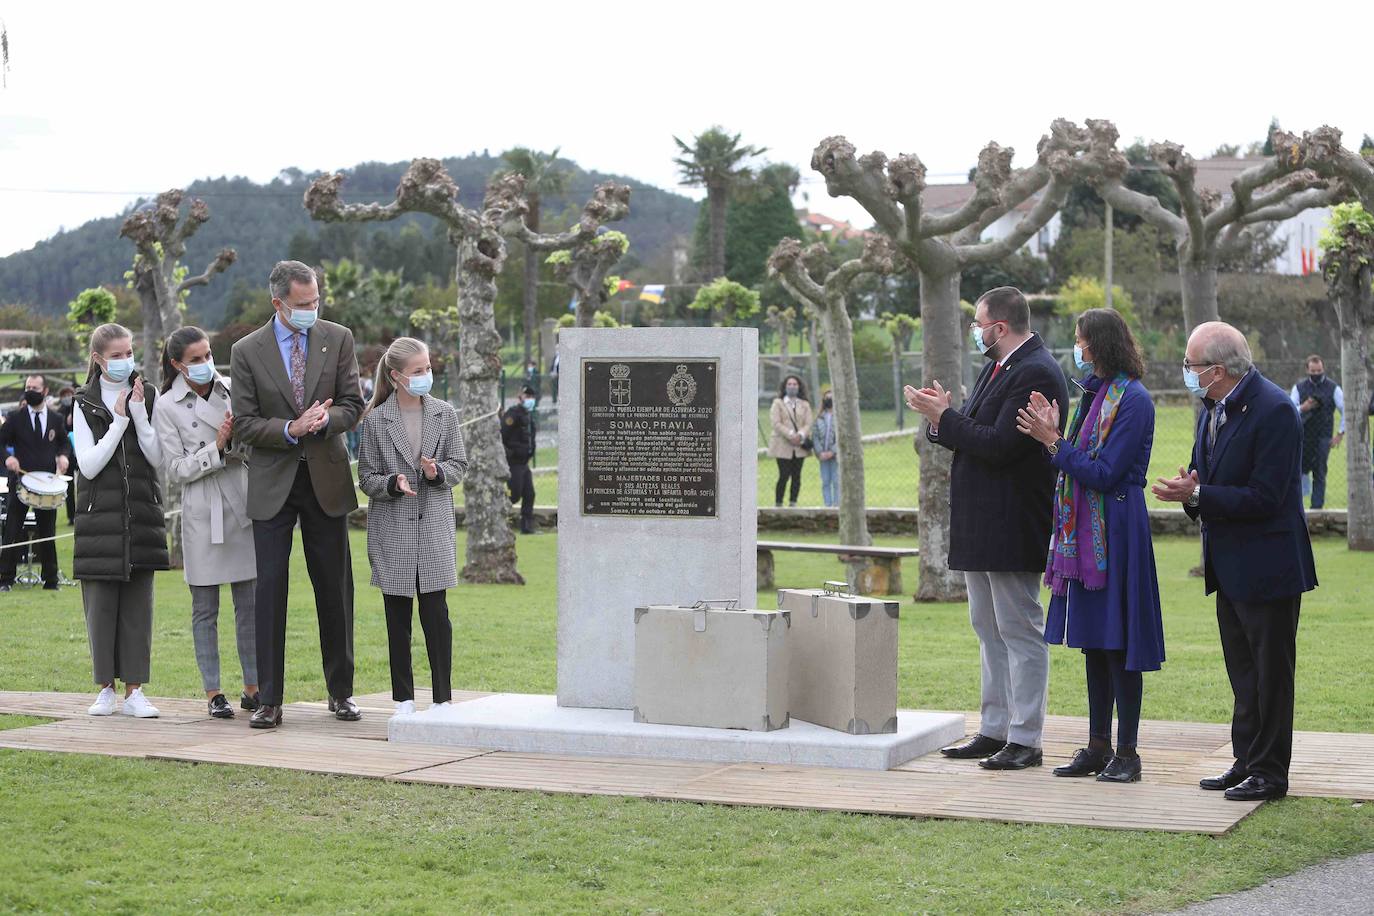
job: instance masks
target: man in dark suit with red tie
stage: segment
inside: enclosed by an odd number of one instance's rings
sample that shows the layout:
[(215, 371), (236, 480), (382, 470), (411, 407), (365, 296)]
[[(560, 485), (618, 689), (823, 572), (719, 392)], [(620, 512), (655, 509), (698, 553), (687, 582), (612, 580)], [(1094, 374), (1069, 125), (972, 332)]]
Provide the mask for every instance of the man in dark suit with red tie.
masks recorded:
[[(63, 416), (47, 406), (48, 388), (44, 375), (36, 374), (26, 378), (22, 405), (8, 414), (0, 431), (0, 453), (13, 450), (4, 460), (9, 476), (3, 543), (9, 545), (22, 541), (22, 528), (29, 507), (19, 500), (20, 474), (46, 471), (64, 475), (74, 457)], [(33, 546), (40, 560), (43, 587), (48, 590), (58, 590), (58, 571), (55, 544), (50, 540)], [(19, 551), (12, 548), (0, 551), (0, 591), (9, 591), (14, 584)], [(55, 509), (34, 509), (37, 539), (54, 538), (57, 514)]]
[[(936, 379), (931, 388), (906, 388), (907, 404), (926, 417), (928, 439), (954, 451), (950, 482), (949, 568), (964, 571), (972, 625), (981, 643), (981, 731), (967, 742), (941, 750), (946, 757), (978, 760), (987, 769), (1019, 769), (1041, 765), (1049, 664), (1040, 591), (1051, 533), (1055, 471), (1041, 445), (1018, 432), (1015, 418), (1035, 390), (1065, 406), (1068, 402), (1066, 375), (1029, 325), (1029, 307), (1023, 294), (1013, 287), (999, 287), (984, 294), (977, 303), (971, 340), (988, 361), (963, 409), (951, 407), (951, 396)], [(1068, 410), (1061, 410), (1061, 433)]]

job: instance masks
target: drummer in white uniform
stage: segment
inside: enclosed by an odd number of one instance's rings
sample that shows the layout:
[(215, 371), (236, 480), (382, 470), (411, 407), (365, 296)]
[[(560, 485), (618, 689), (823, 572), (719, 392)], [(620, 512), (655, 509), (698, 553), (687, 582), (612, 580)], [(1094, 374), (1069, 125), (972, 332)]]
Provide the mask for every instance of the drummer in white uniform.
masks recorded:
[(187, 325), (170, 334), (162, 353), (163, 390), (152, 412), (169, 486), (182, 486), (180, 525), (184, 574), (191, 593), (191, 624), (196, 656), (211, 717), (234, 718), (233, 707), (221, 689), (218, 626), (221, 586), (228, 584), (234, 607), (236, 642), (244, 687), (238, 703), (243, 710), (255, 710), (258, 698), (255, 633), (255, 595), (256, 561), (253, 527), (247, 511), (247, 461), (252, 450), (233, 435), (229, 380), (217, 372), (208, 337), (202, 329)]
[[(57, 507), (65, 500), (67, 481), (51, 475), (65, 476), (74, 457), (62, 414), (48, 407), (48, 386), (44, 375), (37, 374), (26, 377), (22, 405), (6, 415), (4, 425), (0, 427), (0, 454), (7, 454), (4, 460), (9, 476), (3, 542), (5, 548), (0, 553), (0, 591), (10, 591), (15, 581), (19, 550), (9, 546), (31, 539), (49, 539), (55, 536)], [(44, 590), (57, 590), (59, 575), (55, 544), (51, 539), (33, 546), (40, 562)], [(29, 506), (21, 500), (26, 474), (35, 505), (55, 500), (53, 508), (34, 508), (36, 530), (30, 537), (22, 531)]]

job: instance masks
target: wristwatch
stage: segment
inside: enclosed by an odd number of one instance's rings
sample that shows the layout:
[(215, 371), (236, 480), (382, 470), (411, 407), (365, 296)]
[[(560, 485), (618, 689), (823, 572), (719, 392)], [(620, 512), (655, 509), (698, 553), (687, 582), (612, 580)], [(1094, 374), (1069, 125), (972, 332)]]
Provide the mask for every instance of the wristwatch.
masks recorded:
[(1059, 449), (1059, 440), (1056, 440), (1055, 442), (1045, 447), (1049, 456), (1052, 457), (1056, 456)]
[(1201, 485), (1197, 484), (1186, 501), (1186, 505), (1189, 507), (1195, 508), (1199, 506)]

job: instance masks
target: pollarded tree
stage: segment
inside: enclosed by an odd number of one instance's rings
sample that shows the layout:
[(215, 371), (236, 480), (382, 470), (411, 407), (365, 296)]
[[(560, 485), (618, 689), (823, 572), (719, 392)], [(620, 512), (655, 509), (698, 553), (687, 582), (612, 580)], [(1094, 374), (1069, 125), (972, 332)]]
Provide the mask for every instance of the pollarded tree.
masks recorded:
[[(1179, 200), (1181, 215), (1164, 207), (1158, 197), (1129, 189), (1122, 183), (1131, 165), (1116, 147), (1119, 132), (1111, 121), (1090, 119), (1091, 150), (1083, 173), (1103, 201), (1122, 211), (1134, 214), (1174, 241), (1177, 251), (1185, 323), (1189, 331), (1202, 322), (1218, 320), (1217, 273), (1220, 263), (1234, 260), (1256, 246), (1261, 224), (1288, 219), (1307, 209), (1328, 206), (1344, 198), (1346, 191), (1340, 182), (1331, 182), (1301, 165), (1300, 155), (1275, 154), (1241, 172), (1232, 181), (1230, 198), (1224, 201), (1216, 190), (1198, 187), (1195, 160), (1176, 142), (1151, 143), (1148, 153), (1158, 169), (1170, 180)], [(1296, 143), (1292, 135), (1274, 127), (1270, 139), (1273, 149), (1290, 148)]]
[[(797, 239), (785, 239), (776, 246), (769, 260), (770, 274), (779, 278), (786, 290), (819, 318), (830, 367), (840, 479), (839, 532), (842, 545), (869, 546), (872, 542), (866, 523), (865, 478), (859, 391), (851, 320), (845, 301), (855, 279), (869, 273), (884, 275), (892, 273), (898, 255), (889, 238), (876, 234), (866, 239), (862, 255), (828, 270), (829, 251), (822, 242), (804, 248)], [(849, 564), (850, 581), (854, 581), (865, 564), (861, 561)]]
[(755, 291), (724, 277), (720, 277), (701, 287), (688, 307), (691, 311), (706, 312), (714, 323), (720, 326), (732, 326), (753, 317), (760, 310), (760, 295)]
[(576, 246), (557, 250), (547, 256), (546, 261), (553, 269), (556, 276), (573, 286), (577, 303), (574, 324), (578, 327), (594, 327), (594, 315), (605, 305), (611, 293), (607, 283), (608, 273), (629, 249), (629, 239), (622, 231), (606, 230)]
[[(927, 212), (923, 204), (926, 168), (916, 155), (904, 154), (890, 160), (880, 151), (857, 157), (852, 143), (840, 136), (824, 139), (813, 152), (812, 167), (825, 177), (829, 195), (851, 197), (874, 218), (876, 227), (919, 272), (925, 384), (940, 378), (954, 391), (962, 374), (962, 358), (967, 346), (959, 294), (961, 271), (967, 267), (993, 263), (1017, 251), (1058, 212), (1077, 174), (1088, 140), (1086, 131), (1063, 119), (1054, 121), (1050, 134), (1041, 138), (1034, 163), (1018, 170), (1011, 167), (1013, 150), (991, 142), (981, 151), (974, 177), (974, 194), (960, 207), (947, 213)], [(960, 600), (965, 594), (963, 577), (948, 570), (950, 452), (918, 435), (916, 444), (920, 460), (919, 508), (920, 578), (917, 600)], [(981, 236), (993, 223), (1038, 195), (1037, 199), (1004, 237), (985, 239)]]
[(1353, 550), (1374, 551), (1374, 483), (1371, 479), (1370, 425), (1364, 417), (1366, 405), (1371, 404), (1371, 388), (1368, 367), (1371, 354), (1371, 331), (1374, 327), (1374, 214), (1356, 201), (1335, 207), (1327, 230), (1319, 241), (1323, 255), (1320, 263), (1330, 299), (1337, 312), (1341, 333), (1342, 379), (1350, 440), (1347, 444), (1348, 515), (1347, 520), (1348, 547)]
[(467, 535), (466, 560), (461, 577), (470, 582), (524, 584), (516, 565), (515, 542), (508, 523), (505, 484), (509, 473), (496, 416), (499, 410), (500, 336), (495, 324), (496, 279), (506, 258), (508, 233), (540, 251), (576, 246), (593, 238), (604, 220), (623, 218), (628, 210), (628, 188), (610, 183), (599, 186), (575, 228), (550, 236), (532, 232), (525, 223), (524, 179), (515, 173), (498, 177), (488, 187), (480, 211), (464, 207), (458, 201), (458, 187), (438, 159), (415, 158), (399, 183), (394, 201), (387, 204), (345, 204), (340, 198), (342, 172), (320, 177), (305, 191), (304, 206), (313, 218), (324, 222), (389, 221), (409, 212), (427, 213), (443, 222), (458, 258), (458, 393), (465, 417), (464, 437), (470, 463), (464, 482)]
[(119, 234), (135, 243), (136, 251), (130, 281), (141, 302), (143, 317), (143, 374), (146, 381), (156, 387), (161, 387), (160, 346), (165, 337), (182, 326), (186, 292), (195, 287), (207, 285), (213, 277), (233, 264), (237, 257), (233, 248), (221, 249), (203, 273), (191, 277), (180, 262), (185, 254), (187, 242), (209, 218), (209, 208), (200, 198), (193, 199), (187, 214), (182, 218), (180, 210), (184, 194), (178, 188), (158, 194), (154, 205), (137, 210), (124, 221)]
[[(520, 175), (525, 179), (526, 210), (524, 220), (527, 227), (537, 234), (540, 230), (542, 203), (545, 196), (561, 194), (567, 189), (568, 171), (555, 167), (560, 149), (556, 148), (548, 154), (522, 147), (516, 147), (501, 154), (511, 171)], [(524, 252), (522, 301), (523, 307), (524, 359), (527, 364), (532, 359), (533, 342), (538, 330), (537, 302), (538, 298), (539, 252), (526, 248)]]
[(690, 146), (675, 135), (674, 140), (682, 155), (673, 161), (679, 168), (684, 185), (706, 188), (710, 238), (706, 281), (714, 280), (725, 276), (726, 222), (729, 197), (732, 188), (751, 174), (743, 164), (747, 159), (763, 154), (767, 149), (740, 144), (740, 134), (729, 135), (722, 127), (714, 126), (696, 136)]

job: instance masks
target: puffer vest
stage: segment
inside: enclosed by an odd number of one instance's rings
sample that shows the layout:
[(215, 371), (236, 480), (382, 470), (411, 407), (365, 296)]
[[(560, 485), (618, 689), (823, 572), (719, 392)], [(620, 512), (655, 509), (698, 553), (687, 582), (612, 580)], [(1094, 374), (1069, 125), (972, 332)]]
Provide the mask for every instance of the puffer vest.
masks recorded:
[[(73, 570), (76, 579), (128, 581), (132, 570), (166, 570), (170, 565), (163, 512), (164, 508), (156, 470), (149, 464), (140, 447), (132, 419), (108, 463), (93, 480), (78, 471)], [(113, 424), (113, 413), (102, 403), (98, 376), (77, 394), (76, 402), (95, 441), (100, 441)], [(144, 406), (151, 421), (156, 393), (147, 385)]]

